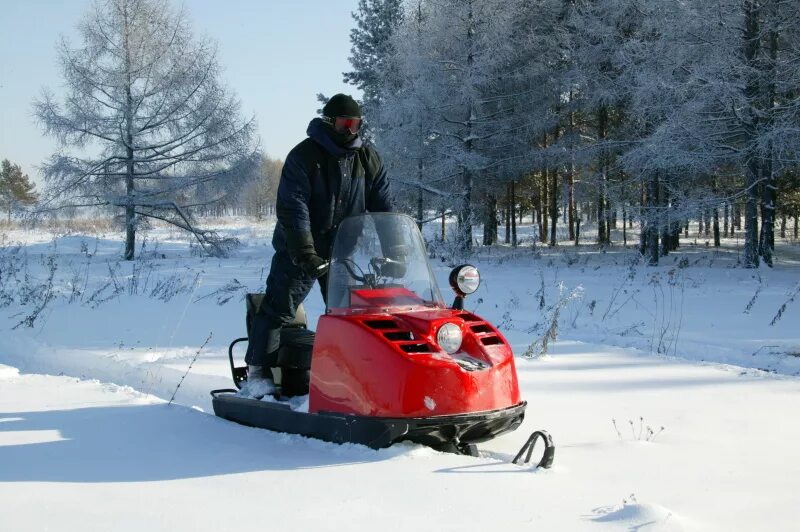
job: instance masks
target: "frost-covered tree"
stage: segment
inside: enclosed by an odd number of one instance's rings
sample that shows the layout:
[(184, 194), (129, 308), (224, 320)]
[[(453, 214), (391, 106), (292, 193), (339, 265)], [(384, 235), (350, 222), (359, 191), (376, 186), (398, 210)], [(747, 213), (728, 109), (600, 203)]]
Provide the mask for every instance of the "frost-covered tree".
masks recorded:
[(350, 62), (354, 70), (344, 73), (344, 81), (355, 85), (362, 91), (364, 103), (367, 111), (372, 111), (372, 107), (376, 106), (381, 97), (387, 95), (398, 82), (390, 60), (394, 53), (392, 37), (402, 20), (403, 11), (402, 0), (359, 0), (358, 10), (352, 14), (356, 25), (351, 31), (350, 38), (352, 44)]
[(572, 62), (578, 97), (586, 118), (587, 132), (594, 140), (586, 146), (585, 155), (591, 157), (593, 170), (589, 180), (595, 185), (598, 229), (597, 242), (602, 245), (610, 244), (610, 230), (613, 217), (612, 209), (616, 208), (612, 201), (619, 193), (622, 177), (615, 166), (623, 144), (629, 140), (631, 132), (631, 121), (626, 109), (629, 103), (632, 72), (627, 68), (627, 54), (636, 49), (643, 37), (642, 32), (647, 9), (643, 0), (577, 0), (570, 24), (579, 29), (574, 34)]
[(472, 222), (483, 218), (485, 245), (495, 242), (498, 212), (504, 213), (508, 234), (514, 234), (514, 223), (526, 210), (539, 226), (539, 240), (557, 244), (556, 224), (567, 223), (571, 240), (580, 241), (580, 219), (598, 222), (598, 244), (609, 245), (621, 213), (623, 243), (629, 222), (638, 219), (643, 239), (639, 245), (652, 264), (677, 247), (692, 218), (719, 245), (721, 231), (731, 234), (745, 215), (745, 265), (756, 266), (761, 256), (769, 264), (777, 218), (791, 217), (798, 170), (800, 69), (796, 68), (800, 49), (800, 0), (666, 0), (659, 2), (633, 0), (405, 0), (405, 12), (375, 78), (394, 80), (374, 96), (381, 103), (370, 126), (400, 188), (402, 203), (422, 220), (424, 211), (455, 212), (459, 222), (458, 241), (465, 250), (471, 246)]
[[(722, 0), (710, 3), (697, 1), (690, 4), (691, 13), (676, 24), (663, 26), (670, 44), (661, 54), (674, 62), (671, 71), (661, 70), (661, 79), (671, 79), (676, 91), (661, 91), (660, 99), (669, 94), (677, 94), (678, 98), (668, 99), (673, 107), (644, 142), (652, 147), (650, 158), (662, 168), (684, 173), (694, 178), (694, 183), (685, 187), (701, 210), (709, 210), (700, 197), (710, 197), (712, 202), (719, 193), (729, 194), (733, 201), (743, 200), (745, 227), (744, 266), (757, 267), (760, 255), (770, 265), (774, 227), (777, 177), (798, 165), (796, 126), (798, 117), (790, 110), (797, 105), (797, 87), (800, 82), (800, 71), (796, 68), (798, 13), (800, 3), (795, 0)], [(761, 230), (759, 235), (759, 205), (761, 209)]]
[(166, 0), (99, 0), (88, 12), (78, 27), (82, 44), (76, 47), (63, 40), (58, 51), (67, 94), (61, 103), (47, 90), (35, 103), (35, 112), (46, 134), (57, 137), (61, 148), (43, 165), (48, 186), (45, 204), (48, 208), (68, 206), (112, 208), (122, 212), (126, 231), (125, 259), (134, 259), (136, 230), (142, 217), (162, 220), (191, 232), (206, 250), (217, 253), (225, 252), (215, 234), (195, 227), (191, 214), (192, 208), (220, 199), (238, 185), (238, 179), (251, 173), (248, 168), (257, 162), (254, 143), (254, 119), (242, 120), (238, 101), (226, 91), (220, 80), (215, 45), (208, 40), (194, 38), (185, 11), (172, 9)]
[(407, 12), (391, 38), (392, 55), (386, 58), (387, 68), (398, 80), (390, 90), (385, 90), (378, 105), (374, 106), (370, 118), (370, 126), (374, 131), (381, 146), (385, 164), (391, 173), (402, 202), (406, 202), (415, 212), (420, 227), (424, 221), (426, 207), (436, 206), (444, 195), (437, 185), (434, 175), (436, 171), (437, 148), (441, 139), (433, 132), (436, 122), (431, 119), (434, 108), (439, 105), (429, 88), (429, 72), (428, 41), (430, 16), (421, 0), (410, 4)]
[(473, 203), (492, 182), (503, 164), (518, 156), (512, 149), (502, 150), (502, 140), (511, 127), (510, 117), (513, 111), (503, 74), (509, 70), (513, 48), (507, 38), (512, 10), (502, 9), (502, 2), (467, 0), (430, 2), (426, 7), (427, 27), (420, 35), (420, 51), (412, 67), (416, 69), (416, 96), (423, 105), (419, 109), (427, 123), (427, 142), (435, 142), (435, 151), (426, 170), (429, 182), (434, 181), (437, 189), (449, 195), (451, 208), (455, 211), (458, 221), (458, 245), (465, 250), (472, 248), (472, 230), (474, 219)]

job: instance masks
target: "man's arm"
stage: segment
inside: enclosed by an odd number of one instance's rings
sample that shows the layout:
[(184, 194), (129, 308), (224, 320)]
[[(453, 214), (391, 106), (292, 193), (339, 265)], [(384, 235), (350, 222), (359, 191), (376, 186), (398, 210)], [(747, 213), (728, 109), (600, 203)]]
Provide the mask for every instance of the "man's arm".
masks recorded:
[(277, 217), (279, 222), (287, 232), (301, 233), (305, 232), (310, 234), (310, 220), (308, 207), (310, 195), (310, 179), (298, 153), (293, 150), (287, 157), (283, 167), (277, 193), (276, 210)]
[(293, 263), (298, 266), (308, 275), (313, 278), (318, 278), (327, 271), (327, 262), (319, 257), (315, 248), (311, 230), (309, 211), (310, 185), (310, 179), (299, 154), (294, 151), (288, 155), (282, 171), (277, 194), (276, 214), (285, 234), (288, 253)]
[(372, 178), (372, 183), (366, 203), (367, 212), (389, 212), (393, 211), (393, 204), (390, 185), (386, 170), (380, 158), (374, 148), (369, 147), (370, 152), (368, 154), (370, 161), (370, 166), (375, 169)]

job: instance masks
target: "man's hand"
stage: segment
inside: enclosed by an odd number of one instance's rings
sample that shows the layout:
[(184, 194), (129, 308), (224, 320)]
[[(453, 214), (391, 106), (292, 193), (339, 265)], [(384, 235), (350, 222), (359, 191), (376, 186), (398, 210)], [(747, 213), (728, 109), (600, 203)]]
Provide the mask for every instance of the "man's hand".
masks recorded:
[(324, 260), (319, 256), (315, 254), (305, 254), (297, 260), (297, 265), (305, 274), (314, 279), (317, 279), (324, 275), (329, 270), (329, 261)]
[(386, 255), (386, 261), (381, 268), (381, 275), (397, 279), (405, 276), (407, 269), (407, 260), (406, 258), (408, 253), (407, 248), (404, 244), (390, 246)]

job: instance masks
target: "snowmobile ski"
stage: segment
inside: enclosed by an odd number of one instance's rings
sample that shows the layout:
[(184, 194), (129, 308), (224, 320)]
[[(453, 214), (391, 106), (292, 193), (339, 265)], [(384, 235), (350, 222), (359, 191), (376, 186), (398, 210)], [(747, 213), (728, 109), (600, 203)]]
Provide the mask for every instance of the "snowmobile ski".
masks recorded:
[(474, 444), (489, 440), (500, 434), (516, 429), (523, 421), (526, 402), (498, 411), (481, 412), (421, 418), (393, 418), (352, 415), (329, 412), (309, 413), (292, 410), (287, 403), (258, 400), (238, 396), (235, 389), (211, 391), (214, 412), (217, 416), (248, 426), (311, 437), (335, 443), (353, 443), (365, 445), (375, 449), (384, 448), (401, 441), (410, 441), (428, 446), (438, 450), (460, 454), (477, 455)]
[(541, 459), (537, 464), (537, 468), (543, 468), (547, 469), (551, 467), (554, 461), (555, 447), (552, 438), (549, 433), (543, 430), (539, 430), (533, 432), (526, 442), (512, 461), (515, 465), (530, 464), (534, 448), (538, 439), (542, 439), (544, 443), (545, 447), (543, 455)]

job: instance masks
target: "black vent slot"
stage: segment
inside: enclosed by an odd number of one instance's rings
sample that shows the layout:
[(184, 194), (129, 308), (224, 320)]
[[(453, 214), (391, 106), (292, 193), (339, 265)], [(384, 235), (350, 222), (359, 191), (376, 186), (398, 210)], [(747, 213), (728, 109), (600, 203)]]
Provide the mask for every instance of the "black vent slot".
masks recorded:
[(491, 327), (487, 324), (483, 323), (484, 324), (473, 325), (470, 327), (473, 332), (478, 333), (492, 333), (494, 332)]
[(498, 345), (503, 343), (501, 339), (497, 336), (486, 336), (488, 337), (483, 337), (482, 336), (481, 341), (483, 345)]
[(470, 313), (466, 312), (462, 312), (459, 316), (461, 318), (465, 321), (468, 322), (479, 322), (483, 321), (483, 320), (476, 316)]
[(385, 332), (383, 333), (386, 338), (392, 341), (410, 341), (414, 340), (413, 333), (410, 331), (391, 331), (389, 332)]
[(363, 322), (370, 328), (381, 330), (390, 329), (395, 329), (399, 328), (398, 324), (393, 320), (367, 320)]
[(398, 346), (407, 353), (428, 353), (433, 352), (432, 348), (428, 344), (424, 343), (412, 343), (408, 344), (402, 344)]

